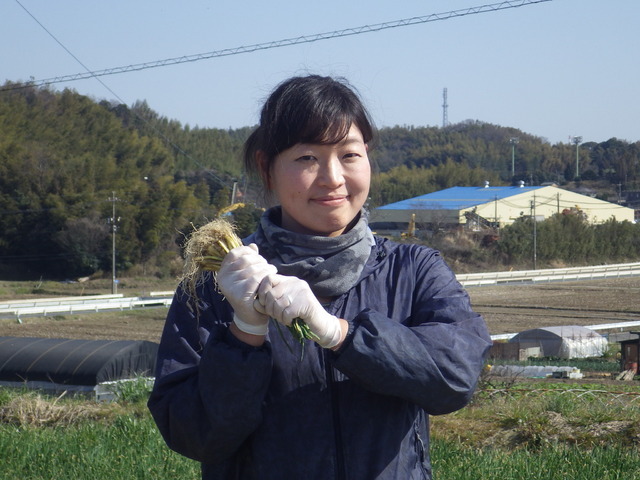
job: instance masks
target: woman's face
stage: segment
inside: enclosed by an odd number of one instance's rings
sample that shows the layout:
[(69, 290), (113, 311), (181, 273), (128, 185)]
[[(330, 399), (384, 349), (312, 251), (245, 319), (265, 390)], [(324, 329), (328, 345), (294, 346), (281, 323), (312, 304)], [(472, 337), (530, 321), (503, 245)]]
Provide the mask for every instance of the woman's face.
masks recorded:
[(316, 144), (297, 144), (282, 152), (276, 157), (269, 173), (269, 188), (275, 194), (282, 209), (282, 227), (298, 233), (327, 236), (338, 236), (344, 232), (360, 211), (368, 197), (371, 173), (366, 144), (359, 129), (352, 125), (346, 137), (337, 144), (322, 145)]

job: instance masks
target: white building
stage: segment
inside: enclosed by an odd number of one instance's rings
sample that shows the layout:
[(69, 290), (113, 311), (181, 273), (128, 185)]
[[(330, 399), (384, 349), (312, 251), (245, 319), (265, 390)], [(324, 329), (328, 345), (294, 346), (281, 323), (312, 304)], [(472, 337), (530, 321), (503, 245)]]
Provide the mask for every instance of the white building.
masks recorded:
[(416, 224), (424, 223), (435, 225), (461, 225), (470, 222), (499, 226), (509, 225), (522, 216), (534, 216), (539, 221), (565, 211), (582, 212), (590, 223), (602, 223), (612, 218), (618, 221), (634, 221), (634, 210), (630, 208), (552, 186), (510, 186), (492, 187), (487, 184), (485, 187), (454, 187), (382, 206), (372, 210), (370, 220), (373, 229), (387, 229), (383, 225), (404, 225), (400, 229), (404, 228), (413, 218)]

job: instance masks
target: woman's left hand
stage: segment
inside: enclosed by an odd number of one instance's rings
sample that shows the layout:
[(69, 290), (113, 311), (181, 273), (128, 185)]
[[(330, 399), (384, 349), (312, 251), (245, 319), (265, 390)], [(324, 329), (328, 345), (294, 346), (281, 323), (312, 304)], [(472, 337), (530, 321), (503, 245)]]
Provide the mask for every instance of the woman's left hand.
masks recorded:
[(296, 277), (273, 274), (265, 277), (260, 284), (257, 291), (257, 298), (253, 305), (257, 310), (270, 316), (280, 323), (286, 326), (290, 325), (295, 318), (301, 318), (318, 338), (317, 343), (324, 348), (333, 348), (342, 342), (344, 336), (341, 321), (336, 317), (326, 312), (309, 287), (308, 283)]

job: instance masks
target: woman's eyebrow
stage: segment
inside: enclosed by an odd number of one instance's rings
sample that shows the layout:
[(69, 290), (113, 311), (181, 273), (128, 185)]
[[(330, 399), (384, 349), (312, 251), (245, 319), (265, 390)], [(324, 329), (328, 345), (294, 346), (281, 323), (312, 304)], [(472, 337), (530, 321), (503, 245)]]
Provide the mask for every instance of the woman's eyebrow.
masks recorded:
[(362, 139), (361, 137), (355, 135), (351, 135), (346, 137), (337, 144), (340, 145), (346, 145), (356, 143), (365, 143)]

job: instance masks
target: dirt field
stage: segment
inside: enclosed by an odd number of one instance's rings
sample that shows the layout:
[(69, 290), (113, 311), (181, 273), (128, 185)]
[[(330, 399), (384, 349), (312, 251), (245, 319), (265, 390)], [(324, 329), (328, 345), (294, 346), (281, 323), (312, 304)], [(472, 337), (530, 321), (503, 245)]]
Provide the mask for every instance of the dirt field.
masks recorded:
[[(468, 289), (474, 308), (485, 317), (491, 334), (512, 333), (536, 327), (567, 325), (589, 325), (630, 321), (640, 321), (640, 276), (620, 279), (563, 283), (559, 282), (540, 285), (527, 284), (490, 287), (473, 287)], [(95, 314), (86, 315), (82, 314), (39, 318), (24, 318), (22, 325), (13, 320), (0, 320), (0, 336), (100, 339), (135, 339), (159, 341), (166, 313), (166, 307), (153, 309)], [(631, 329), (640, 330), (640, 326)]]
[(514, 333), (529, 329), (547, 326), (608, 324), (629, 321), (640, 321), (640, 277), (628, 277), (628, 278), (571, 282), (559, 282), (543, 284), (527, 284), (492, 287), (474, 287), (468, 289), (475, 310), (484, 316), (490, 329), (491, 334)]

